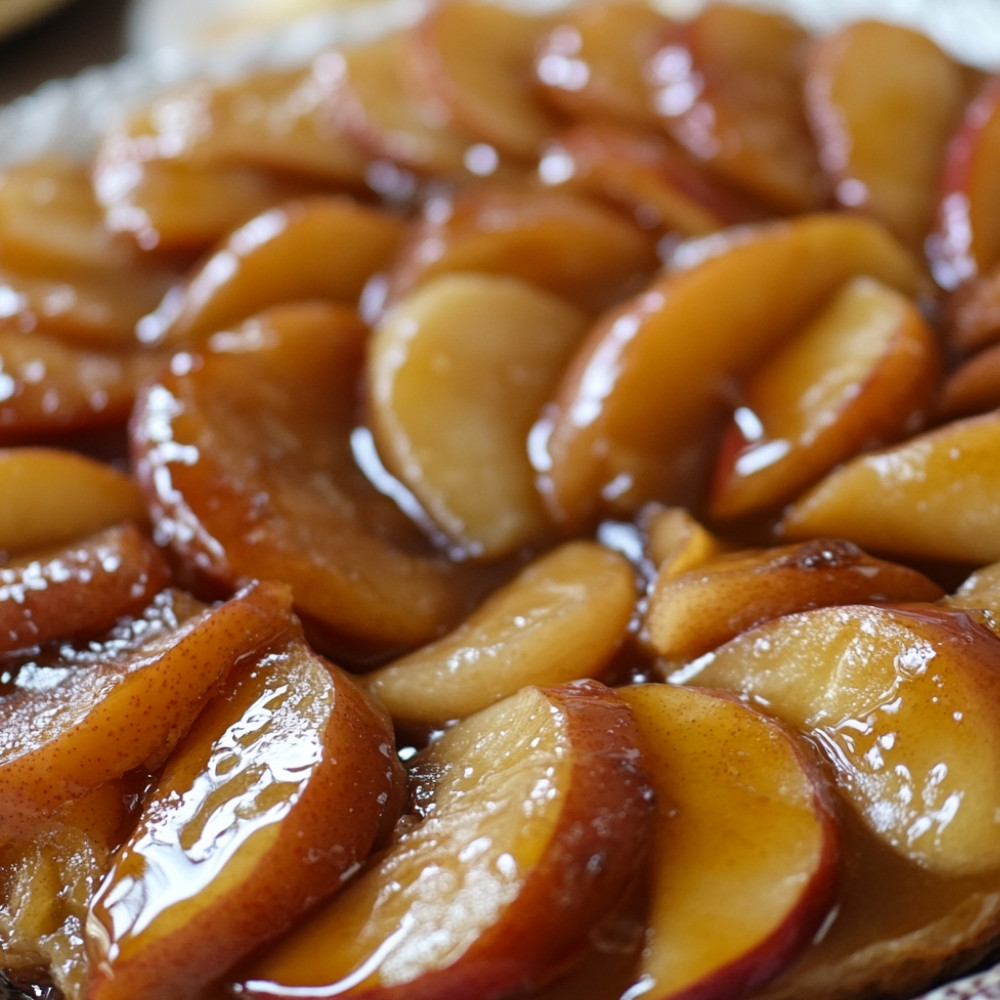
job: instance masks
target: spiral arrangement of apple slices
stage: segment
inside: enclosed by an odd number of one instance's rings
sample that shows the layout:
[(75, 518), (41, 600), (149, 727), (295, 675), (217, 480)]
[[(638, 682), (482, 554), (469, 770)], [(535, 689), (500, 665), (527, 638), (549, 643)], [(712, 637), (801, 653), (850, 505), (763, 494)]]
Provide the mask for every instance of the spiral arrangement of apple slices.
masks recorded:
[(638, 0), (588, 0), (540, 15), (468, 0), (447, 0), (413, 26), (288, 67), (170, 92), (110, 129), (88, 164), (45, 158), (0, 174), (0, 993), (78, 1000), (503, 1000), (905, 999), (972, 968), (1000, 944), (1000, 76), (964, 65), (912, 29), (866, 20), (821, 37), (780, 15), (719, 3), (680, 23)]

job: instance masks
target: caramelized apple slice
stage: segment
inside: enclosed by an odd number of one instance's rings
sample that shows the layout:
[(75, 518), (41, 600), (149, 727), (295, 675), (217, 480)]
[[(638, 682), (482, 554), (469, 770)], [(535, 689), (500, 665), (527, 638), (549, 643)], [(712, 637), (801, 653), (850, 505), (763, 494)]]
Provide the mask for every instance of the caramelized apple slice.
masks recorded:
[(498, 590), (451, 634), (365, 676), (364, 685), (385, 705), (395, 720), (439, 725), (465, 717), (529, 685), (554, 685), (600, 674), (623, 641), (636, 606), (637, 593), (634, 569), (624, 556), (595, 543), (583, 540), (566, 543), (528, 566), (515, 579)]
[(396, 257), (390, 277), (389, 299), (397, 300), (422, 283), (445, 273), (476, 272), (514, 276), (590, 309), (601, 309), (638, 289), (658, 266), (652, 238), (613, 210), (587, 197), (568, 193), (493, 185), (456, 194), (444, 212), (438, 203), (431, 203), (424, 220), (404, 243)]
[(923, 285), (917, 262), (876, 223), (847, 216), (818, 215), (737, 230), (681, 245), (672, 268), (637, 297), (599, 320), (563, 378), (543, 427), (548, 433), (547, 456), (538, 458), (543, 489), (552, 512), (568, 524), (579, 525), (600, 510), (633, 511), (649, 500), (676, 502), (696, 496), (723, 396), (732, 380), (742, 378), (815, 316), (833, 293), (856, 274), (867, 274), (910, 295)]
[(328, 299), (355, 305), (368, 278), (385, 264), (401, 234), (403, 223), (386, 212), (364, 206), (345, 197), (317, 196), (276, 207), (242, 226), (190, 277), (181, 291), (166, 301), (159, 317), (149, 317), (140, 334), (146, 339), (173, 343), (202, 339), (271, 306), (303, 299)]
[(658, 654), (668, 660), (681, 661), (702, 655), (764, 620), (822, 605), (886, 601), (934, 601), (944, 595), (940, 587), (915, 569), (870, 557), (852, 544), (835, 539), (819, 539), (780, 548), (720, 555), (701, 566), (679, 574), (669, 565), (658, 577), (651, 591), (646, 623), (649, 640)]
[(1000, 534), (996, 529), (996, 500), (1000, 486), (1000, 465), (995, 461), (1000, 441), (1000, 410), (953, 422), (892, 447), (859, 456), (836, 469), (787, 509), (778, 528), (786, 538), (799, 539), (821, 535), (845, 537), (867, 550), (914, 558), (940, 559), (977, 565), (1000, 559)]
[(817, 762), (798, 735), (731, 697), (659, 683), (623, 688), (621, 695), (634, 711), (641, 749), (658, 803), (651, 847), (651, 908), (645, 945), (639, 967), (642, 995), (657, 1000), (688, 998), (728, 1000), (749, 994), (772, 978), (808, 944), (834, 902), (840, 839), (828, 787)]
[(962, 115), (967, 97), (967, 71), (922, 33), (899, 24), (864, 20), (849, 24), (833, 34), (818, 39), (812, 48), (805, 76), (806, 109), (818, 144), (821, 162), (834, 183), (836, 200), (846, 208), (859, 208), (874, 215), (915, 249), (920, 249), (932, 221), (936, 203), (943, 150)]
[(947, 376), (941, 388), (938, 403), (939, 414), (948, 419), (957, 419), (1000, 408), (1000, 345), (992, 344), (961, 363)]
[(292, 585), (298, 610), (344, 638), (395, 647), (429, 641), (453, 620), (461, 588), (451, 567), (431, 556), (421, 534), (392, 501), (378, 492), (356, 465), (350, 438), (356, 422), (356, 390), (368, 332), (348, 307), (314, 303), (284, 306), (247, 323), (239, 332), (210, 339), (218, 351), (165, 374), (142, 393), (131, 425), (136, 474), (162, 541), (172, 548), (198, 580), (229, 588), (254, 578), (282, 579)]
[(146, 522), (146, 513), (141, 493), (130, 478), (111, 466), (70, 451), (39, 447), (32, 448), (0, 449), (0, 549), (10, 554), (19, 554), (75, 541), (100, 530), (127, 521)]
[(728, 518), (777, 509), (842, 461), (862, 450), (915, 432), (924, 425), (933, 403), (933, 392), (943, 366), (935, 336), (913, 300), (870, 278), (860, 276), (847, 284), (800, 334), (769, 357), (745, 385), (742, 402), (723, 436), (709, 505), (713, 517)]
[(664, 16), (643, 0), (588, 0), (561, 13), (557, 24), (539, 42), (535, 57), (535, 75), (544, 88), (543, 96), (561, 113), (572, 119), (612, 119), (649, 127), (657, 121), (650, 102), (651, 93), (643, 69), (653, 51), (654, 40), (664, 27)]
[(928, 245), (934, 276), (943, 287), (951, 289), (970, 279), (988, 272), (1000, 261), (1000, 196), (993, 181), (1000, 161), (1000, 74), (987, 79), (966, 107), (964, 116), (945, 148), (936, 231)]
[(13, 560), (0, 567), (0, 652), (5, 653), (79, 634), (93, 635), (111, 628), (118, 619), (141, 611), (168, 582), (169, 570), (162, 555), (132, 523), (126, 523), (82, 540), (77, 545)]
[(144, 803), (134, 831), (111, 859), (109, 870), (91, 905), (87, 938), (93, 969), (88, 995), (93, 1000), (192, 995), (236, 961), (288, 927), (307, 908), (352, 877), (372, 847), (386, 811), (400, 800), (395, 790), (406, 780), (395, 756), (391, 726), (383, 711), (344, 673), (317, 657), (298, 635), (263, 650), (253, 663), (245, 660), (177, 747)]
[(823, 206), (827, 188), (806, 122), (802, 94), (802, 58), (807, 35), (799, 25), (779, 14), (726, 3), (712, 3), (688, 21), (672, 24), (661, 34), (659, 48), (646, 66), (655, 91), (653, 102), (670, 134), (698, 159), (726, 177), (784, 211), (809, 211)]
[(361, 45), (320, 55), (314, 63), (315, 78), (339, 127), (372, 157), (383, 157), (402, 167), (432, 175), (463, 175), (483, 162), (485, 174), (497, 166), (496, 154), (477, 145), (477, 139), (456, 124), (448, 108), (407, 70), (410, 51), (406, 32), (390, 33)]
[(650, 801), (635, 746), (636, 733), (629, 708), (607, 688), (590, 683), (554, 689), (527, 688), (452, 727), (412, 762), (416, 816), (400, 825), (396, 843), (353, 883), (264, 957), (255, 961), (238, 987), (239, 996), (312, 999), (331, 995), (405, 998), (475, 997), (480, 1000), (509, 995), (551, 977), (582, 942), (594, 922), (612, 907), (635, 872), (648, 829)]
[(1000, 707), (1000, 640), (963, 611), (928, 605), (905, 609), (873, 605), (822, 608), (771, 620), (749, 630), (701, 660), (686, 676), (697, 684), (726, 689), (754, 699), (785, 720), (809, 731), (830, 758), (837, 783), (871, 830), (894, 849), (933, 872), (949, 875), (979, 875), (1000, 870), (1000, 840), (996, 836), (1000, 802), (1000, 782), (995, 765)]
[[(413, 46), (413, 65), (420, 83), (443, 101), (458, 123), (500, 152), (533, 160), (542, 143), (553, 130), (553, 121), (536, 95), (532, 69), (536, 47), (551, 23), (547, 18), (518, 11), (498, 4), (464, 0), (450, 0), (432, 7), (410, 33)], [(472, 47), (468, 41), (474, 38), (490, 39), (488, 46)]]
[(163, 760), (233, 665), (282, 633), (289, 625), (289, 593), (280, 585), (256, 585), (217, 608), (198, 612), (192, 599), (174, 598), (168, 590), (150, 606), (147, 613), (116, 628), (105, 642), (75, 651), (63, 649), (48, 682), (43, 669), (24, 670), (24, 684), (4, 697), (0, 741), (0, 827), (5, 837), (27, 835), (59, 804), (139, 766), (154, 767)]
[(663, 507), (652, 505), (640, 513), (639, 524), (645, 536), (644, 552), (661, 579), (697, 568), (713, 560), (727, 549), (726, 542), (713, 534), (683, 507)]
[(377, 327), (372, 342), (367, 373), (371, 421), (376, 441), (387, 467), (411, 489), (435, 523), (466, 553), (487, 558), (511, 553), (543, 536), (548, 526), (527, 456), (527, 435), (552, 386), (583, 333), (585, 316), (568, 303), (515, 278), (469, 274), (443, 276), (424, 286), (391, 310)]
[(541, 179), (556, 189), (561, 187), (610, 200), (629, 210), (642, 226), (685, 236), (701, 236), (734, 224), (759, 220), (765, 213), (740, 192), (704, 172), (687, 154), (661, 134), (632, 130), (609, 123), (586, 122), (561, 131), (545, 146), (538, 170)]

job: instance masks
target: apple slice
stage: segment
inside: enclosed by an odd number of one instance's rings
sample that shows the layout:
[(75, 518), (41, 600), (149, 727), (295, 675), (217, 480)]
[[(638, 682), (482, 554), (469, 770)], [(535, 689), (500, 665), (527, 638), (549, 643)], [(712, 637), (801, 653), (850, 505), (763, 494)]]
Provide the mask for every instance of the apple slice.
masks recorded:
[(129, 477), (110, 465), (74, 452), (44, 447), (0, 448), (0, 549), (10, 555), (26, 553), (71, 542), (126, 521), (145, 523), (147, 518), (141, 492)]
[(544, 495), (553, 514), (568, 525), (578, 526), (603, 510), (631, 513), (650, 500), (674, 503), (697, 498), (712, 439), (711, 430), (721, 420), (722, 400), (732, 382), (743, 378), (805, 325), (847, 280), (865, 273), (909, 295), (918, 292), (924, 281), (916, 260), (878, 225), (862, 218), (821, 214), (734, 230), (680, 245), (672, 266), (643, 293), (603, 317), (592, 330), (564, 376), (537, 435), (547, 438), (547, 454), (534, 452)]
[(658, 802), (650, 854), (651, 907), (644, 951), (639, 963), (641, 995), (654, 1000), (729, 1000), (751, 994), (781, 971), (810, 941), (835, 901), (839, 854), (839, 836), (830, 791), (816, 758), (799, 735), (731, 697), (673, 685), (647, 684), (622, 689), (620, 695), (634, 711), (640, 746)]
[(599, 310), (640, 288), (659, 266), (652, 237), (614, 210), (586, 196), (563, 191), (549, 191), (495, 184), (456, 193), (447, 204), (434, 200), (395, 257), (389, 280), (388, 301), (397, 301), (418, 286), (445, 273), (479, 272), (517, 277), (590, 310)]
[[(425, 174), (462, 176), (477, 164), (476, 138), (456, 124), (448, 108), (409, 72), (410, 48), (406, 32), (395, 31), (358, 46), (322, 54), (314, 61), (314, 76), (338, 128), (350, 136), (372, 158), (386, 158), (398, 166)], [(477, 154), (493, 167), (497, 167), (497, 157), (480, 147)]]
[(965, 114), (945, 148), (936, 229), (927, 246), (935, 278), (945, 289), (954, 289), (966, 281), (990, 271), (1000, 260), (1000, 197), (993, 182), (1000, 159), (1000, 74), (988, 77), (965, 109)]
[(7, 562), (0, 569), (0, 653), (7, 653), (60, 638), (67, 638), (80, 634), (94, 635), (111, 628), (119, 619), (140, 612), (168, 582), (170, 574), (163, 556), (133, 524), (127, 523), (82, 540), (75, 546), (35, 554)]
[(466, 554), (486, 559), (509, 554), (544, 537), (550, 526), (535, 486), (527, 451), (528, 433), (558, 376), (584, 333), (585, 315), (561, 299), (514, 278), (471, 273), (440, 276), (419, 289), (389, 312), (375, 329), (369, 353), (367, 375), (370, 421), (383, 462), (412, 492), (454, 545)]
[(697, 568), (713, 560), (727, 550), (727, 544), (720, 538), (714, 535), (687, 510), (682, 507), (662, 507), (658, 505), (652, 505), (641, 512), (638, 523), (645, 537), (644, 553), (661, 579)]
[(836, 782), (872, 831), (898, 852), (931, 871), (950, 876), (979, 875), (1000, 871), (1000, 838), (996, 837), (1000, 808), (1000, 773), (994, 765), (1000, 746), (1000, 639), (961, 609), (933, 606), (854, 605), (822, 608), (773, 619), (747, 631), (705, 657), (683, 675), (690, 682), (735, 692), (765, 706), (780, 718), (811, 733), (831, 761)]
[(560, 113), (571, 119), (617, 120), (649, 128), (658, 123), (651, 105), (651, 91), (643, 69), (653, 51), (654, 40), (667, 24), (664, 15), (643, 0), (589, 0), (561, 12), (557, 23), (539, 42), (535, 56), (535, 74), (543, 88), (542, 95)]
[(868, 551), (920, 559), (939, 559), (978, 565), (1000, 559), (1000, 533), (997, 529), (997, 497), (1000, 493), (1000, 465), (995, 461), (1000, 441), (1000, 410), (956, 421), (888, 448), (859, 456), (836, 469), (786, 509), (778, 527), (781, 534), (790, 540), (833, 535), (849, 539)]
[(92, 1000), (125, 1000), (193, 995), (232, 964), (290, 926), (308, 907), (337, 889), (354, 874), (371, 849), (389, 811), (398, 806), (405, 777), (396, 756), (389, 717), (347, 675), (315, 655), (300, 635), (291, 635), (246, 659), (175, 749), (143, 805), (135, 829), (111, 859), (108, 873), (92, 901), (86, 938), (93, 970), (87, 996)]
[(174, 344), (203, 340), (273, 305), (295, 300), (322, 299), (355, 305), (369, 276), (384, 267), (402, 233), (403, 223), (388, 213), (341, 196), (315, 196), (271, 209), (237, 229), (220, 248), (190, 277), (180, 291), (166, 300), (158, 316), (147, 317), (139, 333), (144, 340)]
[(585, 122), (560, 130), (545, 146), (537, 171), (542, 180), (555, 190), (561, 187), (610, 200), (628, 210), (642, 226), (685, 236), (700, 236), (733, 225), (762, 219), (766, 213), (743, 193), (705, 172), (678, 146), (655, 132), (633, 130), (608, 122)]
[(645, 67), (654, 90), (653, 103), (669, 133), (702, 163), (784, 212), (809, 211), (823, 206), (827, 196), (826, 184), (806, 121), (802, 91), (802, 62), (808, 35), (801, 26), (781, 14), (725, 3), (709, 4), (689, 20), (668, 25), (660, 35), (658, 48)]
[(383, 703), (396, 721), (440, 725), (470, 715), (528, 685), (554, 685), (600, 674), (624, 640), (636, 607), (637, 587), (634, 570), (625, 557), (592, 541), (570, 541), (531, 563), (515, 579), (493, 593), (469, 618), (448, 635), (365, 676), (363, 685)]
[(805, 73), (806, 110), (818, 143), (820, 160), (833, 182), (836, 199), (843, 207), (872, 213), (912, 247), (919, 250), (934, 218), (944, 148), (962, 116), (968, 95), (968, 71), (924, 34), (899, 24), (862, 19), (818, 40), (813, 44)]
[(946, 345), (956, 357), (962, 357), (996, 343), (1000, 338), (1000, 261), (988, 270), (967, 280), (948, 295), (944, 302), (942, 322)]
[[(536, 94), (532, 69), (537, 45), (551, 25), (549, 18), (478, 0), (450, 0), (432, 7), (408, 34), (412, 46), (414, 74), (420, 85), (443, 102), (457, 122), (482, 141), (492, 145), (502, 154), (533, 160), (546, 137), (553, 131), (553, 120)], [(469, 41), (475, 38), (489, 39), (488, 46), (470, 46)]]
[(285, 305), (246, 323), (240, 330), (208, 339), (211, 352), (163, 374), (142, 392), (131, 424), (135, 477), (147, 499), (160, 542), (173, 549), (197, 585), (229, 590), (255, 578), (280, 579), (291, 584), (299, 613), (337, 634), (326, 638), (341, 654), (348, 645), (394, 649), (431, 640), (450, 624), (466, 595), (454, 567), (437, 556), (395, 501), (381, 494), (358, 467), (352, 448), (360, 373), (369, 333), (351, 308), (315, 302)]
[(290, 595), (284, 585), (257, 585), (217, 608), (203, 610), (194, 599), (164, 591), (141, 617), (130, 619), (95, 646), (61, 650), (47, 681), (45, 670), (30, 663), (20, 668), (25, 682), (5, 697), (0, 736), (0, 828), (5, 838), (30, 834), (59, 804), (139, 766), (154, 767), (162, 762), (232, 666), (288, 629), (290, 620)]
[(645, 627), (650, 643), (659, 655), (669, 661), (682, 662), (709, 652), (741, 632), (768, 619), (822, 605), (887, 601), (934, 601), (943, 596), (942, 589), (923, 574), (906, 566), (873, 558), (850, 543), (835, 539), (817, 539), (786, 547), (720, 555), (703, 565), (679, 574), (668, 564), (651, 589)]
[(713, 517), (722, 519), (765, 513), (790, 500), (840, 462), (867, 448), (903, 437), (922, 428), (934, 404), (934, 392), (944, 365), (937, 339), (915, 303), (905, 295), (868, 277), (858, 277), (844, 285), (799, 335), (782, 346), (759, 367), (744, 387), (742, 401), (724, 434), (716, 467), (709, 508)]
[(941, 388), (938, 403), (939, 414), (946, 419), (953, 420), (1000, 408), (1000, 344), (992, 344), (962, 362), (949, 373)]
[(412, 777), (417, 814), (400, 825), (397, 840), (357, 880), (243, 973), (236, 995), (258, 998), (317, 998), (335, 995), (417, 1000), (447, 996), (486, 999), (509, 995), (550, 978), (583, 942), (592, 925), (613, 906), (635, 874), (649, 827), (651, 803), (635, 744), (636, 733), (628, 706), (612, 692), (594, 681), (560, 688), (527, 688), (454, 726), (412, 761)]

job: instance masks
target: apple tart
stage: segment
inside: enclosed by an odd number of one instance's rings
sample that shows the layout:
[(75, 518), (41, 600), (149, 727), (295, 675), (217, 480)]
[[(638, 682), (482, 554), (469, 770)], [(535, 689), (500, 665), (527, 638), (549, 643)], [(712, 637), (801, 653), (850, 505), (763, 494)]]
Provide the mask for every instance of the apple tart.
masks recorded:
[(450, 0), (297, 62), (193, 80), (133, 104), (82, 157), (22, 157), (0, 174), (0, 996), (60, 1000), (440, 1000), (639, 1000), (784, 1000), (994, 996), (998, 977), (988, 969), (1000, 937), (1000, 76), (907, 26), (868, 19), (825, 28), (750, 7), (718, 2), (682, 19), (639, 0), (592, 0), (543, 10)]

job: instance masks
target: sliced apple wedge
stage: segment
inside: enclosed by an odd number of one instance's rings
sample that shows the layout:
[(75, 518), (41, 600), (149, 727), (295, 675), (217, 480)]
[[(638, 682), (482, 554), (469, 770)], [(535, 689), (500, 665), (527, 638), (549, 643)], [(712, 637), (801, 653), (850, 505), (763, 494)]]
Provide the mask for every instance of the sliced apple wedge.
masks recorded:
[(1000, 410), (956, 421), (891, 447), (859, 456), (836, 469), (786, 510), (778, 528), (790, 540), (830, 535), (843, 537), (870, 551), (912, 558), (938, 559), (978, 565), (1000, 559), (1000, 529), (998, 523), (1000, 488), (1000, 464), (996, 460), (1000, 439)]
[(968, 71), (921, 32), (893, 23), (861, 19), (817, 40), (812, 47), (805, 74), (806, 109), (818, 145), (821, 162), (833, 181), (836, 198), (842, 206), (871, 213), (918, 251), (933, 221), (944, 149), (963, 113), (968, 95)]
[(643, 69), (653, 52), (656, 38), (667, 23), (662, 13), (642, 0), (589, 0), (570, 7), (559, 15), (557, 23), (540, 41), (536, 49), (534, 68), (545, 98), (561, 113), (572, 119), (624, 121), (646, 127), (655, 126), (656, 116), (652, 107), (650, 86)]
[(1000, 344), (991, 344), (962, 362), (949, 373), (941, 388), (938, 405), (939, 412), (947, 419), (958, 419), (1000, 408)]
[(621, 689), (621, 696), (634, 710), (641, 748), (658, 802), (650, 855), (650, 914), (644, 950), (639, 965), (641, 990), (634, 993), (655, 1000), (731, 1000), (751, 994), (781, 971), (809, 942), (835, 901), (840, 839), (831, 794), (816, 757), (796, 733), (729, 696), (672, 685), (648, 684)]
[(764, 620), (823, 605), (885, 601), (934, 601), (944, 595), (939, 585), (910, 567), (873, 558), (850, 543), (835, 539), (815, 539), (792, 546), (720, 555), (687, 572), (678, 573), (670, 564), (660, 573), (651, 590), (645, 628), (651, 645), (660, 656), (670, 661), (682, 661), (702, 655)]
[(29, 663), (20, 669), (25, 681), (4, 697), (0, 741), (0, 831), (5, 839), (28, 834), (63, 802), (139, 766), (154, 767), (163, 761), (235, 663), (282, 634), (290, 624), (290, 595), (284, 586), (258, 584), (210, 610), (178, 592), (163, 591), (144, 614), (118, 627), (103, 642), (74, 651), (64, 648), (49, 669)]
[(162, 554), (133, 524), (127, 523), (81, 540), (78, 544), (12, 560), (0, 567), (0, 653), (7, 653), (60, 638), (69, 638), (79, 634), (96, 635), (111, 628), (119, 619), (140, 612), (169, 581), (170, 571)]
[(389, 278), (388, 301), (398, 300), (418, 286), (445, 273), (483, 272), (519, 278), (590, 310), (599, 310), (639, 289), (659, 266), (652, 236), (598, 200), (580, 194), (495, 184), (455, 194), (446, 205), (432, 200), (420, 224), (403, 243), (395, 257)]
[[(420, 85), (443, 101), (456, 121), (482, 142), (495, 146), (499, 152), (533, 161), (544, 139), (553, 131), (553, 119), (535, 93), (537, 86), (532, 71), (536, 47), (552, 23), (548, 18), (498, 4), (471, 0), (450, 0), (432, 7), (410, 32), (415, 76)], [(469, 45), (471, 38), (490, 38), (489, 47), (477, 48)]]
[(639, 524), (644, 536), (643, 552), (661, 579), (696, 569), (729, 550), (727, 543), (712, 533), (685, 508), (653, 505), (640, 513)]
[(395, 720), (440, 725), (472, 714), (528, 685), (553, 685), (600, 675), (625, 638), (636, 607), (637, 583), (633, 567), (625, 557), (596, 543), (582, 540), (566, 543), (532, 563), (513, 580), (498, 590), (455, 630), (439, 640), (365, 676), (364, 684), (387, 708)]
[(636, 873), (649, 827), (651, 802), (635, 744), (636, 734), (629, 707), (608, 688), (591, 682), (549, 690), (529, 687), (454, 726), (412, 762), (416, 816), (400, 825), (397, 841), (350, 886), (245, 971), (235, 991), (240, 997), (314, 999), (335, 995), (418, 1000), (448, 996), (487, 999), (509, 995), (548, 979), (581, 946), (594, 922), (610, 909)]
[(826, 184), (806, 122), (802, 92), (802, 61), (808, 35), (800, 25), (780, 14), (727, 3), (708, 4), (691, 19), (671, 24), (660, 33), (657, 50), (645, 66), (654, 91), (653, 103), (669, 133), (695, 157), (710, 168), (783, 211), (807, 211), (819, 209), (826, 201)]
[(153, 1000), (195, 994), (232, 964), (287, 928), (301, 913), (353, 877), (375, 842), (388, 811), (398, 807), (405, 778), (395, 753), (391, 724), (385, 712), (356, 686), (350, 677), (312, 652), (301, 636), (293, 633), (245, 660), (176, 748), (145, 800), (134, 830), (114, 855), (89, 911), (87, 942), (93, 970), (87, 996), (92, 1000)]
[(1000, 161), (1000, 73), (985, 79), (977, 93), (967, 105), (964, 113), (944, 151), (936, 226), (928, 245), (934, 276), (944, 288), (954, 289), (966, 281), (989, 272), (1000, 260), (1000, 196), (993, 181)]
[(564, 300), (515, 278), (469, 273), (442, 276), (424, 285), (389, 311), (375, 329), (368, 359), (367, 379), (370, 421), (385, 466), (413, 492), (429, 515), (456, 547), (470, 555), (486, 558), (506, 555), (545, 536), (549, 526), (528, 459), (528, 434), (563, 367), (583, 336), (586, 316)]
[(139, 332), (143, 340), (173, 344), (205, 340), (209, 335), (232, 326), (262, 310), (289, 301), (320, 299), (355, 305), (368, 278), (387, 263), (402, 233), (403, 223), (386, 211), (366, 206), (342, 196), (316, 196), (287, 203), (259, 215), (232, 233), (221, 247), (190, 276), (180, 291), (166, 299), (158, 314), (146, 317)]
[(738, 229), (682, 244), (671, 267), (643, 293), (599, 319), (562, 379), (542, 427), (547, 433), (547, 455), (536, 452), (542, 487), (551, 511), (568, 525), (579, 525), (603, 510), (633, 512), (650, 499), (673, 503), (698, 497), (715, 427), (722, 421), (723, 400), (733, 380), (740, 380), (811, 320), (834, 292), (857, 274), (867, 274), (909, 295), (924, 285), (917, 261), (878, 224), (860, 218), (822, 214)]
[(708, 508), (714, 518), (730, 518), (776, 510), (839, 463), (866, 449), (921, 430), (934, 406), (934, 392), (944, 366), (936, 336), (912, 299), (872, 279), (860, 276), (845, 284), (800, 334), (778, 349), (755, 372), (744, 387), (741, 404), (723, 435)]
[[(67, 450), (39, 447), (0, 449), (0, 549), (9, 554), (20, 554), (75, 541), (90, 534), (126, 521), (146, 522), (146, 512), (141, 493), (129, 477), (112, 466)], [(59, 484), (59, 490), (52, 489), (54, 482)]]
[(900, 606), (858, 605), (822, 608), (771, 620), (741, 634), (683, 672), (689, 681), (738, 693), (760, 704), (789, 723), (808, 731), (829, 757), (836, 782), (873, 832), (894, 849), (930, 871), (951, 876), (978, 875), (1000, 871), (1000, 769), (995, 765), (1000, 748), (1000, 639), (963, 610), (931, 605)]
[(437, 556), (394, 501), (379, 493), (357, 466), (350, 441), (356, 420), (356, 393), (368, 332), (352, 309), (314, 302), (279, 307), (230, 333), (210, 338), (211, 352), (151, 383), (141, 396), (131, 425), (135, 475), (144, 492), (161, 542), (178, 554), (199, 586), (231, 589), (258, 577), (289, 582), (299, 613), (335, 632), (339, 642), (399, 646), (429, 641), (452, 621), (463, 595), (454, 568)]

